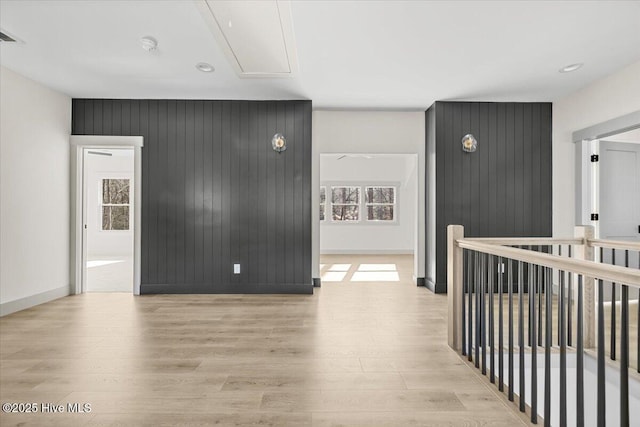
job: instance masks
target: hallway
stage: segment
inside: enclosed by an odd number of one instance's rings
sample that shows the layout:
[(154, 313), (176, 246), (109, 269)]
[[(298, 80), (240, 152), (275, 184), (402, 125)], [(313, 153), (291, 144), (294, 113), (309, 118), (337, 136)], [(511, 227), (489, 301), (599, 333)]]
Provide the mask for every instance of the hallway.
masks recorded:
[[(379, 263), (375, 257), (357, 258), (359, 264), (396, 264), (400, 281), (325, 282), (312, 296), (290, 295), (155, 295), (135, 297), (129, 294), (87, 294), (68, 297), (5, 317), (0, 319), (1, 369), (0, 399), (4, 402), (91, 403), (90, 414), (0, 414), (3, 427), (24, 422), (28, 425), (93, 426), (253, 425), (294, 426), (375, 426), (476, 425), (513, 426), (523, 423), (516, 413), (446, 345), (447, 314), (446, 297), (415, 286), (410, 280), (411, 257), (389, 256)], [(330, 265), (356, 263), (334, 256), (322, 258), (326, 270)], [(349, 277), (359, 269), (354, 265)]]

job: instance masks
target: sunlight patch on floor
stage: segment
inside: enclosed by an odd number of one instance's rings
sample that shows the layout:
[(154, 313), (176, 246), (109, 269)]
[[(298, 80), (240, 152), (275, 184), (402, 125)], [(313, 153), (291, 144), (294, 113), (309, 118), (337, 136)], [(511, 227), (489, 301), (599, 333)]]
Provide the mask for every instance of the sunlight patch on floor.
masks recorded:
[(397, 271), (397, 269), (396, 264), (360, 264), (359, 268), (358, 266), (358, 271)]
[(125, 261), (123, 260), (93, 260), (91, 261), (87, 261), (87, 268), (90, 268), (103, 266), (117, 263), (121, 263)]
[(329, 271), (342, 271), (346, 272), (351, 268), (351, 264), (333, 264), (329, 269)]
[(347, 273), (348, 272), (335, 272), (329, 271), (324, 273), (322, 277), (322, 281), (331, 282), (339, 282), (343, 281)]

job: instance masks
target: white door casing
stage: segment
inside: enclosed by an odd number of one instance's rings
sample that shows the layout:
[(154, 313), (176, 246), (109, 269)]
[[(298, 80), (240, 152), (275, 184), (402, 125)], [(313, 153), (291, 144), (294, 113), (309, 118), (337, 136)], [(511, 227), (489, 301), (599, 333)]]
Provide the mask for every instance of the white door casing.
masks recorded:
[(83, 192), (84, 172), (84, 165), (83, 152), (85, 148), (105, 149), (112, 148), (134, 148), (134, 227), (133, 294), (140, 295), (141, 273), (141, 210), (142, 188), (142, 158), (143, 136), (101, 136), (87, 135), (80, 136), (70, 135), (71, 153), (71, 234), (70, 257), (72, 261), (70, 275), (72, 281), (71, 289), (74, 294), (79, 294), (85, 291), (84, 286), (86, 279), (86, 234), (84, 230), (85, 219), (84, 210), (85, 210)]

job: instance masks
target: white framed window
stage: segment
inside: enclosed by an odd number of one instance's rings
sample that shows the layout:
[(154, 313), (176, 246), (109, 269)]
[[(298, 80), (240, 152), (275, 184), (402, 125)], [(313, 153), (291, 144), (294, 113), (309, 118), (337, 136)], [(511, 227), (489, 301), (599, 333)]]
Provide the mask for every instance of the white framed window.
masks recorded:
[(130, 179), (123, 179), (103, 178), (101, 181), (101, 207), (101, 230), (105, 231), (122, 230), (130, 230)]
[(331, 220), (334, 222), (356, 222), (360, 221), (360, 208), (361, 198), (360, 196), (361, 186), (331, 186)]
[(392, 186), (366, 186), (364, 191), (365, 195), (365, 213), (367, 221), (378, 221), (391, 222), (395, 221), (396, 207), (396, 187)]
[(320, 189), (320, 213), (319, 211), (320, 217), (320, 221), (325, 221), (326, 203), (326, 186), (321, 186)]

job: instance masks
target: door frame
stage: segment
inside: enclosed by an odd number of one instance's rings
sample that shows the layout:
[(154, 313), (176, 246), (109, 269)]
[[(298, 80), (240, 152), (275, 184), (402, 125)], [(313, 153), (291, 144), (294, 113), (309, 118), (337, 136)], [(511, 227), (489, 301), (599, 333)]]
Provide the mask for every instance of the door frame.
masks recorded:
[(356, 150), (350, 151), (326, 149), (322, 151), (315, 143), (312, 147), (312, 186), (311, 190), (312, 224), (312, 275), (314, 286), (320, 286), (321, 279), (320, 270), (320, 220), (319, 216), (320, 196), (320, 155), (394, 155), (413, 156), (416, 160), (417, 194), (416, 198), (417, 206), (415, 231), (413, 280), (419, 286), (425, 286), (426, 279), (426, 248), (427, 244), (426, 235), (426, 213), (425, 144), (420, 145), (417, 152), (412, 151), (394, 150), (392, 146), (388, 152), (377, 150)]
[[(422, 209), (425, 205), (420, 197), (421, 182), (425, 182), (424, 177), (420, 175), (421, 167), (419, 153), (385, 152), (318, 152), (317, 175), (317, 184), (312, 188), (319, 193), (313, 198), (312, 203), (313, 212), (319, 217), (313, 219), (313, 223), (317, 226), (317, 232), (314, 236), (316, 239), (313, 243), (318, 255), (313, 257), (314, 263), (318, 263), (318, 275), (313, 277), (322, 278), (319, 271), (320, 257), (322, 254), (320, 248), (320, 230), (322, 226), (319, 218), (320, 197), (319, 190), (323, 182), (320, 175), (321, 159), (326, 156), (373, 156), (410, 158), (414, 161), (415, 167), (415, 194), (414, 192), (415, 206), (411, 208), (414, 212), (413, 228), (414, 226), (413, 253), (413, 269), (412, 280), (421, 287), (419, 277), (424, 277), (421, 273), (420, 266), (424, 266), (425, 259), (424, 258), (425, 253), (423, 249), (426, 244), (422, 232), (424, 229), (419, 225), (424, 224), (424, 210)], [(352, 182), (356, 185), (361, 185), (367, 181), (356, 180)], [(387, 181), (384, 185), (393, 184)], [(384, 224), (379, 225), (383, 227), (388, 226)], [(403, 185), (399, 184), (398, 189)]]
[(70, 275), (71, 281), (71, 290), (73, 294), (79, 294), (86, 291), (86, 275), (87, 245), (85, 221), (86, 213), (84, 183), (84, 149), (108, 149), (112, 148), (129, 149), (133, 148), (134, 152), (134, 247), (133, 266), (133, 295), (140, 295), (141, 273), (141, 211), (142, 189), (142, 158), (143, 136), (116, 136), (72, 135), (70, 139), (71, 151), (71, 195), (70, 199), (71, 205), (70, 215), (71, 221), (70, 251), (71, 267)]
[(599, 144), (595, 141), (617, 134), (640, 128), (640, 110), (576, 131), (572, 133), (572, 141), (575, 145), (575, 192), (576, 196), (575, 225), (591, 225), (595, 227), (598, 237), (598, 222), (591, 220), (590, 216), (598, 206), (598, 176), (597, 163), (591, 163), (591, 155), (599, 154)]

